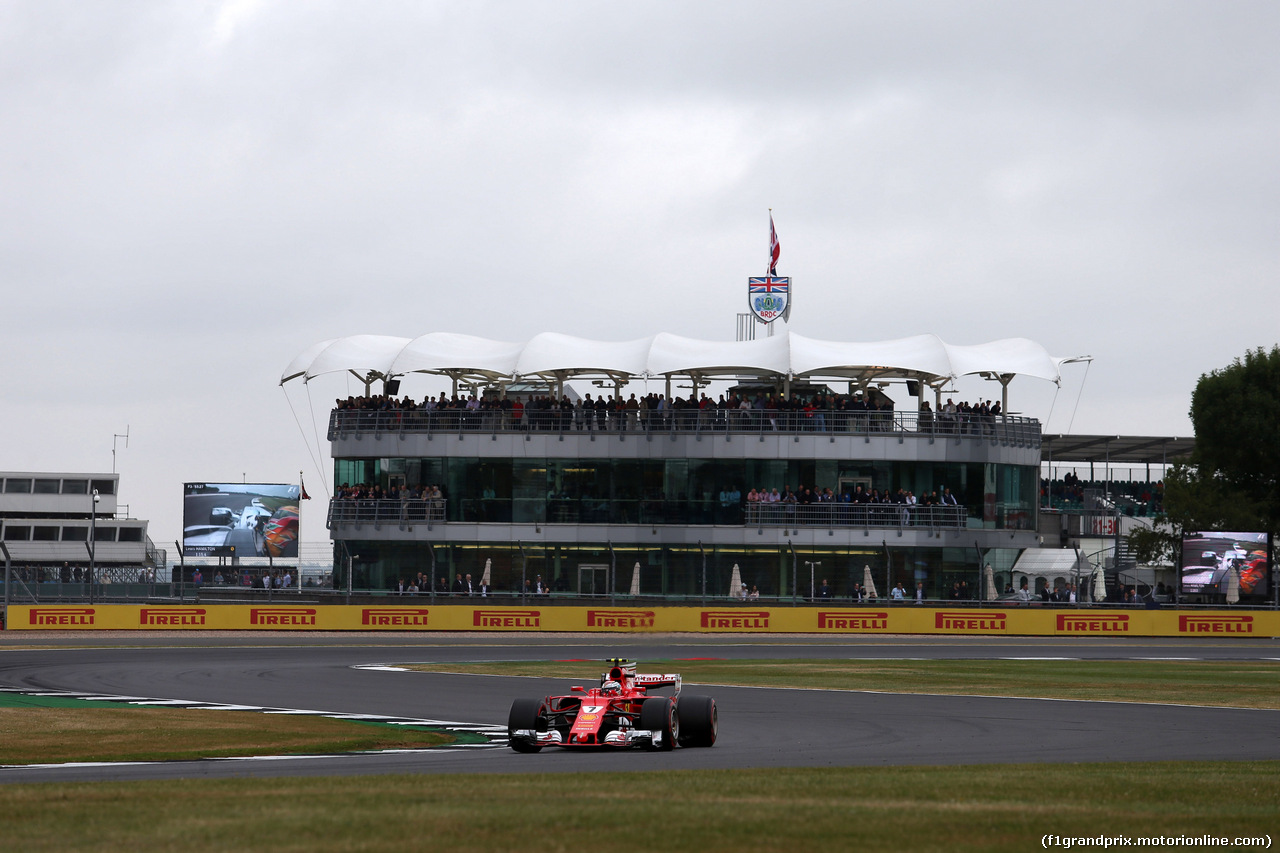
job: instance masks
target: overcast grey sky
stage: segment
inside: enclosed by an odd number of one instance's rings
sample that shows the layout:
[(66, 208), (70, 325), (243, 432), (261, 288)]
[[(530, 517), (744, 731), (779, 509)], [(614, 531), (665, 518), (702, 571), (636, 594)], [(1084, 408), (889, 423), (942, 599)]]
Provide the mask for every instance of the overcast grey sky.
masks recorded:
[[(959, 345), (1025, 335), (1060, 356), (1092, 354), (1092, 366), (1066, 367), (1063, 385), (1015, 380), (1010, 408), (1044, 419), (1048, 431), (1191, 435), (1188, 398), (1198, 377), (1280, 337), (1280, 5), (1273, 2), (488, 3), (484, 2), (9, 2), (0, 2), (0, 256), (5, 470), (109, 471), (117, 432), (123, 500), (162, 546), (180, 536), (182, 483), (189, 480), (294, 482), (300, 469), (318, 499), (332, 472), (312, 461), (313, 423), (349, 385), (339, 376), (278, 388), (283, 367), (312, 342), (358, 332), (410, 336), (444, 329), (519, 341), (546, 330), (619, 341), (662, 332), (731, 340), (748, 276), (764, 271), (770, 207), (784, 248), (778, 272), (795, 277), (791, 330), (820, 339), (882, 340), (930, 332)], [(322, 499), (304, 507), (303, 541), (324, 540)], [(999, 391), (976, 380), (957, 389), (970, 400)], [(418, 397), (431, 387), (412, 379), (404, 389)]]

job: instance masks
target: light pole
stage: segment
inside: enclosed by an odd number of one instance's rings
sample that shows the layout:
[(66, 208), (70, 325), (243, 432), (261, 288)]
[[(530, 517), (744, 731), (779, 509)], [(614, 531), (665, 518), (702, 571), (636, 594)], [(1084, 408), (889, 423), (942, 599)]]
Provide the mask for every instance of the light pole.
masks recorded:
[(706, 588), (707, 584), (706, 565), (706, 555), (701, 540), (699, 540), (698, 545), (702, 558), (702, 605), (706, 606)]
[(0, 543), (0, 553), (3, 553), (5, 566), (4, 571), (4, 581), (3, 612), (0, 616), (0, 627), (8, 629), (8, 613), (11, 594), (11, 559), (7, 548), (1, 540)]
[(520, 594), (522, 604), (527, 603), (527, 586), (528, 582), (527, 575), (527, 556), (523, 547), (522, 542), (518, 541), (517, 544), (522, 556), (522, 569)]
[(821, 565), (821, 561), (805, 561), (810, 570), (810, 599), (811, 601), (815, 599), (815, 568)]
[(99, 491), (93, 488), (92, 495), (90, 522), (89, 551), (89, 600), (91, 605), (94, 600), (95, 561), (96, 555), (96, 507), (100, 500)]

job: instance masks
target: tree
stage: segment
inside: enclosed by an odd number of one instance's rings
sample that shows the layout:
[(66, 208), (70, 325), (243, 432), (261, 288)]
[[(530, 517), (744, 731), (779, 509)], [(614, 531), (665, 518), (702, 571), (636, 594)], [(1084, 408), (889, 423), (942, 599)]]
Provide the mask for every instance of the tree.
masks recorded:
[(1280, 535), (1280, 351), (1280, 345), (1267, 352), (1259, 347), (1226, 368), (1201, 376), (1193, 393), (1190, 412), (1196, 436), (1196, 448), (1188, 459), (1177, 460), (1164, 476), (1164, 515), (1157, 517), (1151, 529), (1137, 528), (1128, 537), (1129, 544), (1140, 563), (1175, 562), (1183, 531), (1215, 530), (1268, 531)]
[[(1231, 529), (1253, 529), (1280, 532), (1280, 345), (1267, 352), (1260, 348), (1249, 352), (1229, 366), (1201, 377), (1192, 396), (1190, 413), (1197, 441), (1191, 460), (1197, 476), (1188, 481), (1187, 509), (1213, 516), (1235, 517)], [(1238, 512), (1231, 511), (1226, 502), (1239, 503)], [(1253, 523), (1248, 527), (1235, 526), (1238, 522)]]

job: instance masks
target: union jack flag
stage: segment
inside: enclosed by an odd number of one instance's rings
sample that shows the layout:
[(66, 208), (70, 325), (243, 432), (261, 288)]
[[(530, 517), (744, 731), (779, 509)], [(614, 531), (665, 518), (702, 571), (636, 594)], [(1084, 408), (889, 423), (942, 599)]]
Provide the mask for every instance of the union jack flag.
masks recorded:
[(772, 216), (770, 211), (770, 252), (769, 275), (776, 275), (776, 266), (780, 256), (780, 243), (777, 237)]
[(787, 293), (789, 289), (790, 278), (777, 276), (764, 276), (760, 277), (749, 277), (749, 293)]

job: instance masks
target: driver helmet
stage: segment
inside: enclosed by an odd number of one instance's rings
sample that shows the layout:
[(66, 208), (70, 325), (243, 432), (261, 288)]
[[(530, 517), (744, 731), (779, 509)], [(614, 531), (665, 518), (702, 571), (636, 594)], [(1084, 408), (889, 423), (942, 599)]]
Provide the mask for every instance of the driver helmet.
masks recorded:
[(601, 686), (601, 693), (605, 695), (619, 695), (621, 692), (621, 686), (619, 682), (615, 680), (610, 679), (604, 681)]

